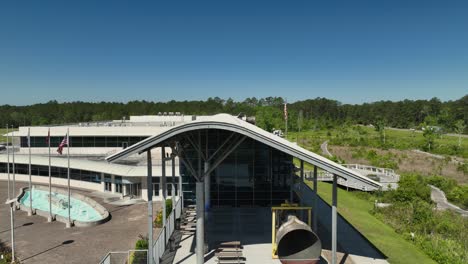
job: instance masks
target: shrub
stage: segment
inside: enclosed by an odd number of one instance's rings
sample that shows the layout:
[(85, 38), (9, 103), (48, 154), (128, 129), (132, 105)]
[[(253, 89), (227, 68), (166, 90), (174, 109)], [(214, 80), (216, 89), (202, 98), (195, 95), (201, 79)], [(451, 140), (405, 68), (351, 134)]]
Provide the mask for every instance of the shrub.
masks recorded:
[[(146, 263), (147, 259), (147, 252), (136, 251), (131, 254), (129, 262), (131, 264)], [(135, 248), (137, 250), (147, 250), (149, 244), (148, 240), (148, 236), (144, 236), (140, 234), (139, 236), (139, 240), (136, 241)]]
[(144, 236), (140, 234), (139, 237), (139, 241), (138, 239), (135, 245), (135, 249), (137, 250), (141, 250), (148, 249), (148, 236)]
[[(153, 222), (154, 226), (160, 228), (162, 227), (162, 220), (163, 216), (162, 214), (162, 210), (158, 210), (160, 211), (157, 211), (156, 216)], [(166, 219), (167, 219), (172, 211), (172, 207), (173, 207), (172, 203), (172, 199), (166, 199), (165, 204), (166, 202)]]

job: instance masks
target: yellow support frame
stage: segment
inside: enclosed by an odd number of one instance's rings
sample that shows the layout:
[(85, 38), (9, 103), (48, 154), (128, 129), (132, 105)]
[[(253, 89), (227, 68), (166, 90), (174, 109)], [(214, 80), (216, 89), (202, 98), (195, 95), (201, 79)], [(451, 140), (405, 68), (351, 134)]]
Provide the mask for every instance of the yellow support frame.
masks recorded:
[(292, 210), (306, 210), (308, 213), (308, 225), (311, 226), (311, 219), (312, 219), (311, 215), (312, 207), (309, 207), (299, 206), (296, 204), (292, 204), (284, 203), (286, 204), (281, 204), (281, 206), (271, 207), (272, 213), (272, 256), (273, 260), (278, 258), (277, 252), (276, 235), (276, 219), (277, 211)]

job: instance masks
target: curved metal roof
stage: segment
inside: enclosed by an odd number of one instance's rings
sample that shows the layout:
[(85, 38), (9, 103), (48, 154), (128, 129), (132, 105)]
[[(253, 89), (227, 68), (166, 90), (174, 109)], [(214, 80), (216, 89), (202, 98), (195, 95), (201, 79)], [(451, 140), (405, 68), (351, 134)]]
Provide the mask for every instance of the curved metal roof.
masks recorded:
[(287, 140), (272, 134), (258, 127), (233, 116), (226, 114), (218, 114), (200, 121), (194, 121), (170, 128), (157, 135), (148, 138), (106, 158), (107, 161), (111, 162), (128, 156), (136, 153), (140, 153), (160, 145), (170, 139), (186, 132), (208, 129), (217, 129), (231, 131), (244, 135), (269, 146), (332, 173), (344, 178), (352, 178), (377, 188), (382, 187), (381, 184), (361, 175), (354, 171), (346, 168), (341, 165), (303, 148)]

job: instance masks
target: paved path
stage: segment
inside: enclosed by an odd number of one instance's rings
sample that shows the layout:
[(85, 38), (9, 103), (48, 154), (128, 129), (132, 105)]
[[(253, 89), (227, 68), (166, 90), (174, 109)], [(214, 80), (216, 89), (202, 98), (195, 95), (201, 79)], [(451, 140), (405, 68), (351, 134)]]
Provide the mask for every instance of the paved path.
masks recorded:
[[(37, 215), (28, 217), (26, 212), (20, 211), (15, 212), (15, 243), (18, 256), (22, 263), (45, 263), (49, 264), (60, 263), (80, 264), (87, 263), (93, 264), (97, 263), (110, 251), (124, 251), (134, 248), (138, 235), (147, 233), (146, 204), (142, 203), (128, 206), (116, 206), (104, 203), (103, 195), (81, 190), (73, 190), (73, 192), (79, 192), (90, 197), (103, 205), (111, 214), (111, 220), (99, 226), (82, 228), (74, 227), (66, 230), (64, 223), (58, 222), (47, 223), (47, 219)], [(10, 219), (9, 206), (3, 203), (7, 198), (7, 182), (0, 181), (0, 239), (10, 246)], [(16, 183), (18, 188), (26, 186), (27, 183)]]
[(438, 188), (432, 185), (428, 185), (431, 187), (431, 198), (437, 205), (437, 209), (442, 210), (444, 210), (449, 209), (454, 211), (457, 212), (463, 216), (468, 217), (468, 211), (464, 210), (457, 206), (450, 203), (447, 199), (444, 192)]
[(328, 141), (326, 141), (322, 143), (320, 147), (322, 151), (323, 154), (330, 157), (333, 157), (333, 155), (329, 152), (328, 147)]

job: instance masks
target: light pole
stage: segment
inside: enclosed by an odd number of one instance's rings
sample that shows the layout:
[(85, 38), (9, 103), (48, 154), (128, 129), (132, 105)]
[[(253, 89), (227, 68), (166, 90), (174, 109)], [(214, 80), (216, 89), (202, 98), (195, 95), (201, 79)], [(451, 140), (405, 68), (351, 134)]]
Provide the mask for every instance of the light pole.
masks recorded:
[(10, 205), (10, 209), (11, 227), (11, 242), (12, 258), (12, 262), (10, 263), (15, 263), (15, 252), (14, 233), (14, 208), (16, 201), (16, 199), (10, 199), (5, 202), (5, 204), (9, 204)]

